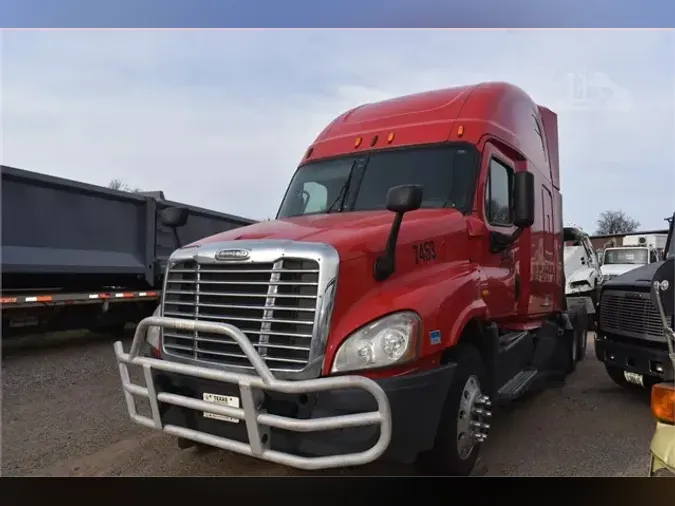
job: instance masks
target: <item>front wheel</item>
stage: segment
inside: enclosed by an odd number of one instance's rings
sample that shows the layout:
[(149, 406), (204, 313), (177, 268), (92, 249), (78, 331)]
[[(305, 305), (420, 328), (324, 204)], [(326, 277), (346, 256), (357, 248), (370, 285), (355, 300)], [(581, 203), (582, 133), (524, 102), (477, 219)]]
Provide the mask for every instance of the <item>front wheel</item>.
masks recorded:
[(490, 401), (481, 389), (487, 385), (487, 376), (479, 353), (474, 347), (458, 345), (454, 351), (452, 361), (458, 364), (445, 401), (433, 449), (420, 455), (418, 462), (421, 472), (432, 475), (455, 476), (468, 476), (473, 470), (482, 444), (485, 440), (490, 426), (486, 421), (491, 417)]

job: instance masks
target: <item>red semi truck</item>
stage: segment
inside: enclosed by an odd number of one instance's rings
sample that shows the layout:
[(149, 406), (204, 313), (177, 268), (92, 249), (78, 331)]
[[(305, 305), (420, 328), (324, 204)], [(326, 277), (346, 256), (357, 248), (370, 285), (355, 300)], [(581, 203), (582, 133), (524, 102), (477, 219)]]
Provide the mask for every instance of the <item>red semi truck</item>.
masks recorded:
[[(318, 469), (365, 464), (381, 457), (420, 465), (429, 474), (469, 475), (488, 433), (492, 407), (508, 402), (535, 388), (561, 382), (585, 353), (587, 306), (566, 301), (563, 262), (562, 200), (559, 181), (557, 115), (533, 101), (522, 89), (506, 83), (485, 83), (412, 95), (358, 107), (335, 118), (307, 149), (281, 203), (276, 220), (221, 233), (176, 249), (168, 263), (161, 303), (154, 316), (141, 321), (128, 354), (119, 342), (114, 345), (130, 415), (135, 422), (176, 435), (180, 446), (212, 446), (299, 468)], [(127, 366), (143, 366), (145, 386), (130, 382)], [(151, 416), (142, 415), (136, 410), (135, 395), (150, 399)]]

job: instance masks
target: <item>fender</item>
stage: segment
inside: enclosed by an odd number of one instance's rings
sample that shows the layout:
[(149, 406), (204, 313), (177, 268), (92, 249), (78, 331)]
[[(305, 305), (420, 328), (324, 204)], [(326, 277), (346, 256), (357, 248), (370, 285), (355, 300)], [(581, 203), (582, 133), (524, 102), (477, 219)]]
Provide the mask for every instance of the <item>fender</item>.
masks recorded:
[[(479, 298), (479, 274), (475, 266), (466, 261), (459, 261), (434, 265), (407, 273), (392, 279), (383, 287), (376, 285), (356, 300), (351, 300), (348, 307), (340, 311), (337, 303), (333, 318), (334, 325), (327, 343), (324, 361), (324, 374), (328, 374), (335, 354), (346, 338), (356, 330), (374, 320), (392, 313), (405, 310), (415, 311), (422, 320), (421, 341), (419, 345), (419, 359), (436, 354), (447, 345), (447, 337), (453, 334), (452, 326), (455, 321), (467, 322), (473, 315), (485, 314), (484, 302)], [(440, 331), (443, 342), (433, 342), (430, 338), (435, 331)]]
[(482, 299), (477, 299), (472, 302), (459, 313), (458, 317), (454, 322), (450, 322), (451, 324), (450, 330), (448, 334), (448, 338), (446, 342), (444, 342), (445, 347), (448, 347), (456, 345), (465, 327), (466, 327), (470, 320), (476, 318), (484, 320), (489, 320), (489, 311), (485, 303)]

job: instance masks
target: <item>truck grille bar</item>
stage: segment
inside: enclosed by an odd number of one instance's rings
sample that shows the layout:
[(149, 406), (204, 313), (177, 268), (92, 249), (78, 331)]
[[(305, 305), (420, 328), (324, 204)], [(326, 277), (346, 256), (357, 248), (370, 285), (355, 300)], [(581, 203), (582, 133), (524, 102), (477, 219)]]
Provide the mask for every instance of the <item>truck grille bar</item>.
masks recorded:
[(600, 307), (600, 327), (602, 332), (658, 342), (665, 342), (665, 338), (661, 320), (658, 312), (651, 302), (649, 292), (645, 292), (614, 290), (605, 290), (601, 296)]
[[(243, 265), (216, 265), (200, 264), (194, 260), (177, 263), (168, 269), (163, 309), (164, 316), (237, 325), (249, 338), (271, 370), (301, 370), (308, 362), (314, 323), (317, 309), (318, 262), (307, 260), (284, 259), (271, 264)], [(248, 360), (231, 338), (207, 332), (171, 330), (164, 330), (164, 347), (166, 352), (199, 360), (223, 363), (244, 368), (252, 368)]]
[[(316, 376), (324, 353), (323, 346), (327, 329), (324, 311), (327, 304), (332, 308), (332, 300), (326, 300), (327, 288), (337, 277), (338, 255), (330, 246), (318, 244), (269, 241), (237, 241), (203, 246), (190, 251), (177, 251), (171, 258), (166, 272), (161, 315), (166, 317), (234, 325), (246, 335), (269, 369), (287, 376)], [(233, 340), (226, 335), (204, 331), (169, 328), (163, 330), (162, 347), (164, 353), (175, 358), (239, 370), (254, 370), (249, 360)], [(250, 257), (243, 261), (217, 261), (218, 252), (228, 247), (239, 249), (249, 247)]]

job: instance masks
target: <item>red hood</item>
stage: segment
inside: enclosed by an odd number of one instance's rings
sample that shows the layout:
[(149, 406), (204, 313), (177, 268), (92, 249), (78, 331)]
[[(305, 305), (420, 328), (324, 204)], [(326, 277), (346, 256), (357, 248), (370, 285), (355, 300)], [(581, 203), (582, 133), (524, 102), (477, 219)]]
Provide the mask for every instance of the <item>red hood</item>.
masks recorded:
[[(190, 244), (192, 246), (224, 241), (243, 240), (273, 239), (325, 243), (334, 246), (345, 261), (350, 256), (365, 251), (382, 251), (391, 227), (394, 214), (388, 211), (364, 211), (356, 212), (310, 215), (263, 222), (213, 235)], [(405, 215), (399, 238), (398, 244), (402, 245), (417, 240), (423, 240), (425, 236), (432, 236), (438, 233), (444, 235), (457, 226), (462, 214), (453, 209), (430, 209), (411, 212)]]

